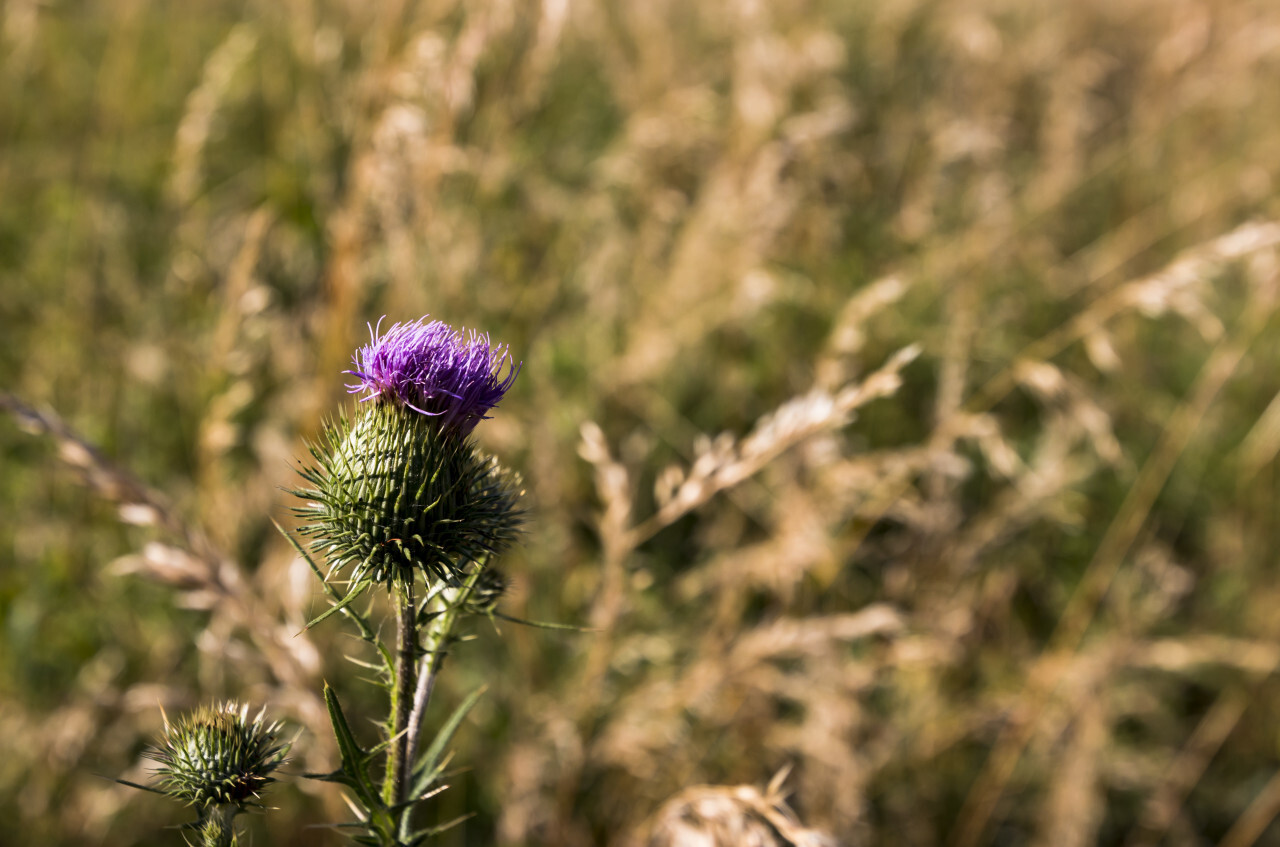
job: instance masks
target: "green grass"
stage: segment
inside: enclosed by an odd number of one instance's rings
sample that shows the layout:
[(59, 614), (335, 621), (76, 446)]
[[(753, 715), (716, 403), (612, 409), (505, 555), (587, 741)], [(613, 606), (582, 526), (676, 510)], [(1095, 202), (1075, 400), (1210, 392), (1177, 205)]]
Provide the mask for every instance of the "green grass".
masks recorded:
[[(1221, 237), (1277, 218), (1276, 11), (1256, 1), (1010, 6), (989, 0), (882, 4), (582, 3), (457, 3), (351, 6), (315, 0), (279, 6), (211, 1), (110, 7), (69, 2), (5, 7), (0, 66), (0, 390), (48, 411), (174, 507), (167, 527), (121, 524), (122, 478), (104, 465), (85, 476), (64, 462), (67, 440), (0, 422), (0, 816), (25, 844), (156, 844), (182, 813), (100, 777), (139, 778), (139, 752), (167, 709), (245, 697), (301, 729), (294, 770), (331, 770), (335, 755), (315, 703), (326, 678), (361, 722), (383, 708), (342, 655), (355, 648), (336, 625), (293, 636), (322, 603), (269, 519), (287, 520), (293, 461), (346, 398), (341, 372), (370, 321), (432, 316), (489, 331), (525, 362), (516, 387), (478, 436), (528, 481), (529, 532), (509, 558), (511, 614), (591, 626), (594, 634), (479, 628), (443, 678), (437, 720), (481, 681), (491, 689), (457, 737), (459, 774), (440, 802), (440, 819), (475, 812), (446, 844), (625, 844), (677, 792), (699, 784), (763, 786), (784, 765), (799, 819), (850, 844), (1263, 844), (1273, 841), (1279, 533), (1274, 425), (1264, 413), (1280, 391), (1274, 233), (1243, 249)], [(799, 438), (775, 428), (753, 442), (768, 454), (754, 465), (744, 439), (789, 399), (858, 385), (907, 344), (922, 345), (896, 388)], [(346, 814), (336, 788), (292, 781), (270, 796), (278, 810), (251, 825), (259, 844), (339, 843), (311, 825)], [(712, 452), (707, 469), (748, 469), (733, 486), (712, 474), (691, 509), (666, 511), (653, 486), (722, 432), (737, 452)], [(152, 542), (231, 562), (244, 585), (210, 593), (208, 577), (163, 578)], [(897, 622), (871, 635), (837, 634), (849, 617), (882, 609)], [(857, 300), (890, 274), (903, 281), (894, 297)], [(585, 422), (598, 423), (604, 442), (580, 452)]]

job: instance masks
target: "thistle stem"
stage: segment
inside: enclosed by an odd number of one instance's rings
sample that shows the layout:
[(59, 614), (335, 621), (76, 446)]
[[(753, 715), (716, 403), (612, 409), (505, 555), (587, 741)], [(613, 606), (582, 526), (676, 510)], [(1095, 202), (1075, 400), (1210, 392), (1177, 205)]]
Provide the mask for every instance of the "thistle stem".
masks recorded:
[(427, 655), (419, 672), (412, 710), (409, 722), (409, 734), (408, 755), (410, 759), (415, 758), (422, 727), (422, 716), (430, 700), (440, 667), (440, 662), (433, 660), (432, 655), (442, 647), (429, 634), (427, 648)]
[(408, 729), (410, 758), (416, 754), (422, 730), (422, 719), (432, 694), (435, 683), (447, 652), (446, 648), (459, 615), (471, 593), (483, 568), (483, 562), (469, 574), (461, 586), (445, 595), (446, 609), (432, 621), (426, 636), (427, 642), (423, 655)]
[[(471, 572), (460, 587), (441, 593), (446, 608), (433, 619), (427, 630), (425, 648), (422, 655), (407, 733), (406, 758), (410, 763), (416, 759), (423, 727), (423, 716), (428, 705), (445, 658), (453, 630), (483, 568), (483, 564)], [(412, 807), (405, 809), (401, 819), (400, 836), (406, 837), (410, 828), (413, 811)]]
[(403, 590), (398, 594), (397, 621), (398, 636), (395, 678), (392, 690), (392, 707), (393, 715), (392, 736), (383, 800), (389, 805), (397, 805), (403, 802), (410, 756), (408, 731), (412, 704), (411, 692), (416, 689), (417, 649), (416, 606), (413, 581), (409, 580)]

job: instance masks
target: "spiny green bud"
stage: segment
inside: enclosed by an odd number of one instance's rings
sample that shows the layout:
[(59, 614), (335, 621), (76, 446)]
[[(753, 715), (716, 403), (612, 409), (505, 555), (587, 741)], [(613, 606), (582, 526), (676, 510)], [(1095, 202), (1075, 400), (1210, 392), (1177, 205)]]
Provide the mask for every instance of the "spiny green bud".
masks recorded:
[(487, 614), (493, 611), (499, 601), (507, 592), (510, 586), (510, 581), (504, 572), (497, 568), (489, 567), (479, 574), (471, 591), (466, 607), (468, 611), (477, 614)]
[(212, 806), (231, 806), (238, 810), (260, 805), (257, 801), (265, 787), (276, 780), (270, 775), (283, 761), (289, 745), (278, 743), (279, 723), (264, 724), (263, 711), (249, 721), (247, 706), (229, 702), (201, 708), (173, 723), (165, 717), (164, 735), (159, 745), (145, 755), (160, 765), (154, 771), (157, 780), (155, 788), (166, 795), (203, 809)]
[(300, 472), (312, 487), (293, 492), (309, 502), (294, 511), (309, 523), (300, 532), (312, 538), (312, 546), (338, 568), (349, 568), (352, 583), (381, 582), (389, 585), (410, 580), (420, 568), (427, 576), (456, 584), (467, 564), (502, 549), (513, 539), (521, 519), (517, 506), (519, 480), (454, 432), (442, 429), (434, 419), (392, 402), (374, 401), (353, 421), (342, 419), (326, 428), (321, 444), (311, 449), (317, 464)]
[(193, 831), (192, 836), (185, 839), (189, 847), (237, 847), (239, 842), (236, 833), (233, 820), (236, 810), (233, 806), (224, 806), (210, 808), (199, 820), (184, 827)]

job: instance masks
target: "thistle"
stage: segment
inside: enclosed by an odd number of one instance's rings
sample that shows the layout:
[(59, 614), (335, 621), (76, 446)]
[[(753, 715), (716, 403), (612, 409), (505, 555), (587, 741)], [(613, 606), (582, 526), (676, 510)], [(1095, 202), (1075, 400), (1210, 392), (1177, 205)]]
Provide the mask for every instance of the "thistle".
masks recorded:
[[(515, 537), (522, 517), (518, 507), (520, 480), (476, 447), (469, 435), (505, 395), (520, 370), (505, 346), (492, 344), (487, 335), (424, 319), (392, 326), (385, 334), (371, 327), (371, 341), (354, 355), (350, 393), (362, 395), (356, 413), (327, 425), (319, 442), (310, 449), (315, 463), (300, 472), (308, 486), (293, 492), (307, 502), (294, 511), (305, 522), (298, 532), (310, 540), (310, 553), (298, 548), (320, 577), (332, 603), (309, 627), (338, 612), (351, 619), (382, 660), (378, 679), (388, 690), (390, 710), (381, 743), (366, 750), (352, 734), (334, 691), (326, 687), (326, 698), (342, 758), (340, 770), (317, 777), (342, 783), (351, 791), (361, 818), (350, 825), (365, 833), (363, 844), (400, 845), (421, 844), (434, 830), (413, 830), (414, 811), (438, 789), (445, 762), (443, 747), (479, 694), (469, 698), (430, 745), (421, 744), (422, 720), (443, 661), (459, 638), (453, 630), (466, 613), (492, 614), (506, 582), (488, 563)], [(382, 642), (377, 627), (351, 605), (377, 584), (388, 589), (396, 617), (396, 648)], [(370, 771), (386, 751), (380, 786)]]
[[(415, 812), (440, 790), (448, 759), (445, 746), (483, 691), (472, 692), (426, 745), (422, 736), (423, 718), (444, 660), (461, 638), (454, 630), (468, 615), (496, 616), (495, 606), (508, 586), (505, 576), (490, 567), (490, 559), (513, 540), (523, 516), (518, 507), (520, 480), (470, 441), (472, 431), (500, 401), (520, 370), (505, 346), (492, 345), (487, 335), (459, 330), (425, 319), (392, 326), (384, 335), (371, 327), (371, 343), (355, 352), (350, 393), (363, 393), (357, 414), (329, 423), (311, 452), (315, 463), (299, 471), (308, 486), (292, 492), (307, 502), (296, 509), (310, 550), (285, 533), (319, 578), (332, 605), (307, 626), (342, 613), (374, 649), (381, 664), (368, 664), (390, 696), (382, 741), (366, 748), (353, 734), (335, 691), (326, 683), (324, 697), (342, 761), (336, 771), (308, 776), (345, 785), (358, 819), (342, 825), (357, 843), (395, 847), (416, 847), (450, 824), (414, 830)], [(155, 786), (135, 786), (170, 796), (199, 808), (199, 818), (188, 826), (203, 847), (232, 847), (235, 815), (255, 807), (287, 749), (276, 742), (277, 724), (264, 726), (261, 713), (250, 723), (246, 708), (230, 703), (205, 709), (166, 727), (162, 744), (145, 755), (158, 763)], [(379, 627), (351, 604), (377, 584), (386, 588), (395, 610), (395, 651), (382, 640)]]
[(261, 809), (261, 793), (275, 780), (272, 774), (284, 760), (289, 745), (278, 742), (279, 723), (264, 724), (264, 711), (250, 721), (247, 706), (228, 702), (201, 708), (173, 723), (164, 715), (164, 733), (157, 746), (143, 754), (159, 765), (153, 771), (155, 782), (148, 786), (121, 781), (125, 784), (171, 797), (197, 809), (199, 818), (185, 827), (195, 832), (201, 846), (222, 847), (236, 843), (232, 820), (236, 815), (251, 809)]
[(493, 612), (501, 599), (507, 592), (510, 586), (510, 580), (504, 572), (497, 568), (487, 568), (479, 574), (470, 595), (465, 609), (474, 614), (487, 615)]
[(419, 573), (430, 579), (458, 585), (467, 564), (499, 551), (513, 539), (521, 517), (516, 507), (518, 480), (470, 444), (467, 435), (500, 400), (518, 371), (505, 348), (490, 346), (487, 336), (455, 331), (443, 323), (418, 321), (394, 326), (357, 352), (352, 373), (362, 381), (348, 389), (368, 392), (363, 401), (374, 401), (354, 419), (342, 418), (326, 427), (320, 444), (310, 449), (317, 464), (301, 472), (310, 487), (293, 492), (308, 502), (294, 511), (307, 523), (301, 531), (333, 569), (345, 570), (355, 589), (347, 595), (351, 600), (374, 582), (403, 587)]

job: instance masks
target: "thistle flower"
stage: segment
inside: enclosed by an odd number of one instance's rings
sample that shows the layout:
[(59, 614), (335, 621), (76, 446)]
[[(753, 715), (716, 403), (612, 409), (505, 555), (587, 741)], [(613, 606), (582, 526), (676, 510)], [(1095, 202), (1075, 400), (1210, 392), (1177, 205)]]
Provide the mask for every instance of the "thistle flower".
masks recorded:
[(396, 323), (383, 335), (370, 326), (371, 343), (359, 349), (353, 359), (354, 369), (345, 372), (358, 378), (359, 382), (347, 387), (350, 393), (366, 392), (361, 401), (376, 400), (389, 401), (438, 419), (441, 430), (467, 435), (501, 399), (516, 378), (520, 365), (514, 362), (506, 345), (491, 345), (487, 334), (455, 329), (440, 321), (426, 322), (425, 318), (406, 323)]
[(204, 810), (212, 806), (229, 806), (239, 811), (258, 806), (261, 793), (275, 779), (270, 775), (283, 761), (289, 745), (278, 743), (279, 723), (264, 724), (264, 713), (260, 712), (251, 722), (248, 718), (248, 706), (229, 702), (202, 708), (172, 724), (165, 718), (164, 736), (158, 746), (143, 755), (159, 764), (154, 772), (157, 781), (152, 789)]
[(299, 532), (312, 538), (312, 547), (336, 569), (347, 569), (355, 586), (347, 596), (351, 600), (374, 582), (403, 585), (417, 573), (455, 584), (469, 563), (501, 549), (513, 538), (521, 518), (517, 505), (519, 481), (474, 446), (465, 436), (503, 396), (518, 371), (505, 347), (491, 347), (487, 335), (465, 334), (439, 322), (396, 324), (382, 336), (372, 327), (373, 343), (357, 351), (355, 375), (362, 381), (348, 389), (368, 392), (363, 400), (376, 400), (353, 420), (343, 418), (326, 428), (322, 441), (310, 450), (317, 464), (300, 472), (310, 487), (293, 492), (308, 502), (294, 511), (308, 523)]

